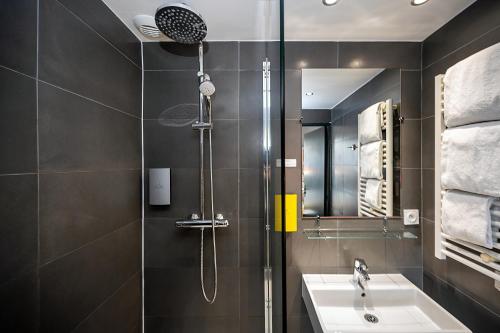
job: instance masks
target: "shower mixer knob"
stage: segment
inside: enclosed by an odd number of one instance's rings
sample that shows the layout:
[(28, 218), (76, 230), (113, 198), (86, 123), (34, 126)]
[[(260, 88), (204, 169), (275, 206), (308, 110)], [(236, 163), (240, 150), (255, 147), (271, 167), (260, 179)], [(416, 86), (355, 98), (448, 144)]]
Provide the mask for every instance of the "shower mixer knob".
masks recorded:
[(192, 214), (191, 215), (191, 220), (199, 220), (200, 218), (200, 216), (198, 214), (194, 213)]
[(224, 216), (222, 214), (218, 213), (215, 218), (218, 220), (223, 220), (224, 218)]

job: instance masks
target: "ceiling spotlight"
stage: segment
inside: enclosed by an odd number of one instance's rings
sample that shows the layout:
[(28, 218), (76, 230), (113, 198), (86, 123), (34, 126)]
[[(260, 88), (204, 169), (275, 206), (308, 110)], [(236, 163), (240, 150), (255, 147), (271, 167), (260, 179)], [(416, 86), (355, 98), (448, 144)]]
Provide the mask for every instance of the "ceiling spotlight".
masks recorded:
[(411, 5), (415, 6), (419, 6), (424, 4), (430, 0), (412, 0), (410, 1)]
[(314, 94), (314, 92), (306, 92), (305, 95), (308, 96), (313, 96)]
[(322, 0), (323, 4), (326, 6), (332, 6), (338, 3), (340, 1), (338, 0)]

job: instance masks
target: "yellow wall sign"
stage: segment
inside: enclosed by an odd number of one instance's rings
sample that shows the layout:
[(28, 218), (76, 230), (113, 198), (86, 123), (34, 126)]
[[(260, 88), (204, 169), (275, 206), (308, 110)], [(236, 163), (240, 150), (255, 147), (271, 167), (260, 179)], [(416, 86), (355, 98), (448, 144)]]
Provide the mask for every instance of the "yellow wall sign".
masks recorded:
[[(286, 194), (285, 199), (285, 211), (286, 217), (285, 221), (286, 225), (286, 232), (297, 232), (297, 194)], [(281, 195), (275, 195), (275, 231), (281, 232), (282, 228), (281, 209)]]

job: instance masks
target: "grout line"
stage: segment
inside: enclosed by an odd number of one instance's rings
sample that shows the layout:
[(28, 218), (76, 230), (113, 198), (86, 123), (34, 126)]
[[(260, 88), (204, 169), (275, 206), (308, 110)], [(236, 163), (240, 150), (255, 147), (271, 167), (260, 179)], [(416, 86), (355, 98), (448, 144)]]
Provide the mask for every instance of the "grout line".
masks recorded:
[(18, 173), (4, 174), (0, 174), (0, 177), (15, 176), (19, 176), (32, 175), (36, 175), (39, 173), (35, 172), (28, 172), (26, 173)]
[(116, 295), (131, 281), (136, 277), (136, 275), (140, 273), (141, 272), (135, 272), (129, 277), (112, 293), (108, 296), (95, 308), (84, 318), (69, 332), (73, 332), (77, 330), (81, 325), (101, 308), (110, 300)]
[(40, 253), (41, 252), (40, 239), (40, 177), (39, 173), (40, 169), (40, 147), (39, 124), (39, 52), (40, 44), (39, 46), (40, 34), (40, 0), (36, 0), (36, 6), (37, 16), (36, 21), (36, 69), (35, 76), (36, 74), (35, 87), (36, 91), (35, 95), (36, 101), (36, 139), (37, 181), (37, 196), (36, 203), (37, 201), (36, 218), (36, 246), (37, 250), (36, 259), (36, 300), (37, 298), (36, 307), (36, 324), (37, 330), (40, 330), (41, 324), (41, 300), (40, 291), (41, 287), (39, 274), (40, 272), (40, 260), (41, 262)]
[(100, 236), (78, 247), (63, 254), (53, 258), (46, 262), (41, 265), (40, 264), (40, 268), (44, 267), (54, 262), (62, 259), (68, 256), (96, 243), (113, 234), (126, 228), (135, 223), (140, 222), (140, 219), (137, 219), (137, 218), (132, 221), (125, 224)]
[(145, 247), (144, 227), (145, 215), (145, 175), (144, 168), (145, 162), (144, 155), (144, 46), (142, 41), (141, 44), (141, 113), (141, 180), (141, 319), (141, 332), (145, 332), (145, 288), (144, 269)]
[(500, 26), (497, 26), (493, 28), (473, 39), (457, 48), (441, 57), (436, 60), (423, 68), (422, 70), (426, 70), (436, 64), (442, 61), (448, 57), (461, 50), (475, 42), (484, 37), (490, 33), (496, 31), (494, 30), (500, 29)]
[(237, 42), (237, 66), (238, 70), (237, 75), (237, 102), (236, 104), (237, 110), (237, 170), (238, 168), (237, 175), (237, 209), (236, 213), (237, 225), (237, 258), (236, 258), (238, 273), (238, 288), (237, 292), (238, 298), (238, 317), (239, 327), (241, 324), (241, 265), (240, 258), (241, 254), (240, 241), (241, 232), (240, 225), (240, 164), (240, 121), (239, 117), (240, 113), (240, 95), (241, 91), (240, 86), (240, 49), (241, 47), (240, 42)]
[(86, 22), (83, 19), (70, 9), (60, 2), (60, 0), (56, 0), (59, 5), (61, 6), (78, 20), (82, 23), (90, 30), (93, 32), (108, 44), (117, 52), (121, 55), (129, 62), (136, 67), (136, 68), (141, 69), (137, 64), (124, 53), (117, 47), (112, 43), (105, 38), (96, 30)]
[[(197, 70), (189, 69), (144, 69), (144, 72), (186, 72), (197, 73)], [(240, 70), (238, 68), (230, 69), (216, 69), (204, 68), (205, 71), (216, 72), (239, 72)], [(242, 70), (242, 71), (253, 72), (258, 72), (258, 70)]]
[[(36, 80), (38, 76), (38, 55), (37, 57), (37, 61), (36, 68), (35, 77), (32, 76), (21, 72), (3, 65), (0, 65), (0, 68), (4, 69), (9, 71), (23, 76), (29, 78)], [(38, 44), (38, 41), (37, 42)]]
[(101, 102), (85, 96), (67, 89), (61, 87), (43, 80), (38, 79), (38, 81), (57, 89), (71, 94), (79, 97), (88, 101), (90, 101), (107, 108), (118, 112), (128, 116), (132, 118), (139, 119), (141, 118), (119, 109), (105, 104)]
[(47, 171), (39, 171), (38, 174), (41, 175), (63, 174), (67, 174), (88, 173), (96, 173), (127, 172), (139, 171), (142, 169), (138, 168), (128, 168), (124, 169), (107, 169), (85, 170), (69, 170), (65, 171), (61, 170)]

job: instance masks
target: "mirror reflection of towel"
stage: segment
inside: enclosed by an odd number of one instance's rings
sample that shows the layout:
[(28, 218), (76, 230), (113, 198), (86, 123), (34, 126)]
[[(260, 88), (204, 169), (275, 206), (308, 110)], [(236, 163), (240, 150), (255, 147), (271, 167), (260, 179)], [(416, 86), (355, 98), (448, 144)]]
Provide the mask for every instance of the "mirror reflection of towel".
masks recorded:
[(382, 115), (382, 108), (386, 106), (384, 102), (379, 102), (369, 107), (365, 110), (359, 114), (359, 133), (358, 135), (360, 144), (364, 144), (376, 141), (382, 140), (382, 129), (381, 125)]
[(360, 152), (360, 161), (361, 177), (366, 178), (379, 179), (383, 179), (383, 141), (379, 141), (363, 145), (361, 145)]

